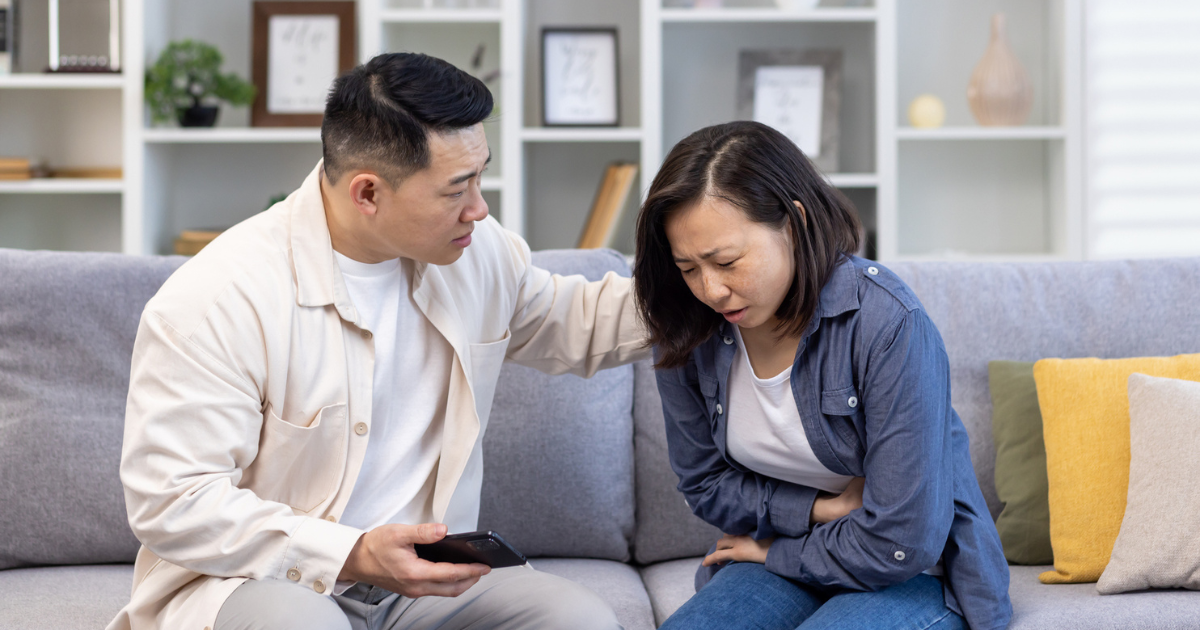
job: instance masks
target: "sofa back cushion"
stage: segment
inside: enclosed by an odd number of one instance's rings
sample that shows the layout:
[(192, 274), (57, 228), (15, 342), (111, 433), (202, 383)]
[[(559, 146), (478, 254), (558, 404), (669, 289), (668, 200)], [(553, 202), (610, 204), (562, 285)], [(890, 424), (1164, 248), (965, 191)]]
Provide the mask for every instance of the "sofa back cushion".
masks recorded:
[[(992, 435), (987, 365), (990, 360), (1035, 361), (1044, 358), (1166, 356), (1200, 352), (1200, 258), (1131, 261), (1040, 263), (915, 262), (888, 264), (915, 292), (943, 336), (950, 364), (953, 404), (968, 430), (975, 472), (994, 518), (1001, 510), (994, 483), (995, 450)], [(650, 462), (666, 462), (665, 443), (656, 443), (655, 436), (662, 432), (661, 404), (654, 388), (638, 387), (635, 405), (638, 443), (638, 529), (635, 539), (635, 557), (642, 562), (704, 554), (716, 537), (705, 536), (673, 488), (678, 480), (667, 466)]]
[[(571, 375), (550, 376), (509, 362), (502, 369), (485, 438), (480, 528), (496, 530), (528, 556), (564, 556), (627, 560), (634, 527), (633, 366), (604, 370), (587, 380)], [(624, 258), (610, 250), (567, 250), (534, 252), (533, 264), (559, 274), (579, 274), (598, 281), (607, 271), (630, 274)]]
[(33, 565), (132, 562), (139, 545), (128, 527), (118, 470), (132, 347), (143, 306), (183, 259), (130, 257), (114, 254), (77, 254), (0, 250), (0, 569)]

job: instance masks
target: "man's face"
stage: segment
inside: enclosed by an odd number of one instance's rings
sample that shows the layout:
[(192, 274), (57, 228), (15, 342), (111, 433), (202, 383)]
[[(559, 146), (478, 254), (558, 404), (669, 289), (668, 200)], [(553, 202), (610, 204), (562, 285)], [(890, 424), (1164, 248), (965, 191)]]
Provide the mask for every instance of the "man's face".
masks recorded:
[(431, 133), (428, 138), (431, 158), (429, 167), (405, 177), (395, 190), (384, 183), (378, 187), (375, 196), (376, 213), (369, 228), (377, 233), (360, 235), (366, 240), (374, 242), (375, 248), (389, 258), (404, 257), (441, 266), (455, 262), (470, 244), (475, 222), (484, 219), (489, 211), (480, 190), (482, 175), (491, 157), (482, 123), (471, 127), (443, 134)]

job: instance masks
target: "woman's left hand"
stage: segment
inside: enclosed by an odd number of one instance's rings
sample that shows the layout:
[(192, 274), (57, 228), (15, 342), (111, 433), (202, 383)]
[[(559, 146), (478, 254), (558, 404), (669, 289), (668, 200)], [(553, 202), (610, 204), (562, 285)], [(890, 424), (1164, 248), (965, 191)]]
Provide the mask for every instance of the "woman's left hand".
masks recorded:
[(761, 540), (755, 540), (748, 536), (733, 536), (726, 534), (718, 541), (716, 551), (706, 557), (703, 562), (703, 566), (710, 566), (716, 564), (724, 564), (731, 561), (742, 562), (750, 562), (765, 564), (769, 549), (774, 539), (770, 538)]

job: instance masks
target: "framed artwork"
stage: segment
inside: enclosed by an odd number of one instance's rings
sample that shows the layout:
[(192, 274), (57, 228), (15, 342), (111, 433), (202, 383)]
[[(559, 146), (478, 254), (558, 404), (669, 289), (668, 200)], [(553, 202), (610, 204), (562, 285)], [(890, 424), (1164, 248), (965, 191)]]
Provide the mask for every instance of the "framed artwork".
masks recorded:
[(542, 30), (541, 52), (542, 104), (542, 121), (544, 126), (617, 126), (619, 122), (619, 81), (617, 29), (613, 27), (595, 28), (548, 28)]
[(353, 68), (355, 60), (355, 3), (351, 1), (255, 1), (253, 7), (252, 79), (259, 93), (251, 109), (251, 126), (319, 126), (322, 122), (326, 96), (333, 82), (340, 74)]
[(739, 55), (738, 119), (761, 122), (774, 128), (792, 140), (819, 169), (827, 173), (838, 172), (839, 118), (842, 63), (842, 53), (838, 50), (812, 50), (775, 49), (771, 50), (742, 50)]

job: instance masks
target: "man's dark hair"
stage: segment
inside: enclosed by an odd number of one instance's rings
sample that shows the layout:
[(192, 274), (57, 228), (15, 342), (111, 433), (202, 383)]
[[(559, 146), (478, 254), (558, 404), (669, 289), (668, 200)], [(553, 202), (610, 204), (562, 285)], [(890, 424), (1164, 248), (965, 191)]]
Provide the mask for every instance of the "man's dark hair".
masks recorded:
[(417, 53), (388, 53), (380, 55), (344, 74), (335, 81), (327, 100), (321, 132), (325, 174), (333, 182), (349, 171), (358, 168), (373, 170), (395, 187), (404, 177), (430, 166), (429, 132), (444, 133), (470, 127), (487, 119), (493, 111), (493, 97), (483, 82), (441, 59)]
[[(740, 121), (703, 128), (678, 143), (668, 155), (651, 186), (637, 221), (634, 285), (638, 309), (650, 332), (650, 343), (658, 348), (657, 368), (684, 367), (692, 351), (716, 333), (723, 317), (692, 294), (674, 260), (664, 227), (667, 217), (708, 197), (723, 199), (741, 210), (751, 221), (789, 230), (794, 249), (795, 278), (776, 314), (780, 322), (777, 334), (801, 336), (817, 311), (821, 289), (844, 256), (856, 252), (860, 244), (860, 224), (852, 203), (823, 179), (799, 148), (789, 138), (761, 123)], [(802, 203), (803, 215), (792, 202)]]

